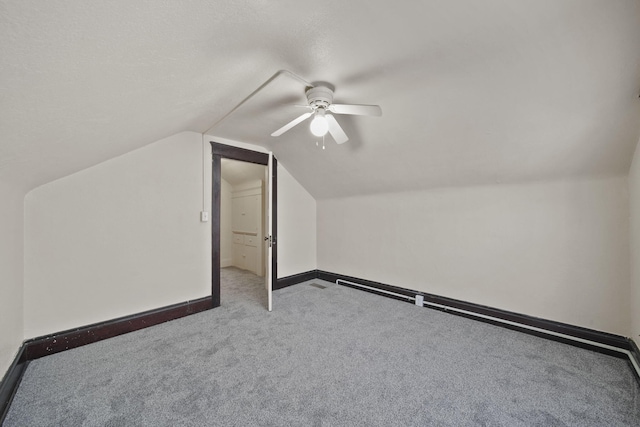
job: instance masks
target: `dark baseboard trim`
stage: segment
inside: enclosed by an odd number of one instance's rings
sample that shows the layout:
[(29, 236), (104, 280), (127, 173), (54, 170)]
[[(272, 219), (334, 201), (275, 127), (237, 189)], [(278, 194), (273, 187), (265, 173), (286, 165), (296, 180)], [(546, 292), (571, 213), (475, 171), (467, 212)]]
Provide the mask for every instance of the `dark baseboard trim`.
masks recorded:
[(276, 282), (273, 287), (273, 290), (277, 290), (300, 283), (317, 278), (317, 270), (313, 270), (301, 273), (300, 273), (282, 278), (278, 278)]
[(634, 362), (636, 366), (640, 366), (640, 350), (636, 344), (633, 339), (629, 338), (630, 352), (630, 358), (629, 362), (638, 382), (640, 383), (640, 372), (635, 369)]
[(212, 298), (209, 296), (199, 299), (176, 304), (127, 316), (49, 335), (31, 339), (24, 342), (26, 360), (33, 360), (45, 356), (117, 336), (123, 334), (145, 328), (213, 308)]
[(28, 364), (25, 353), (24, 343), (20, 348), (15, 358), (2, 379), (0, 386), (0, 425), (3, 425), (4, 421), (9, 409), (11, 403), (21, 381), (24, 373)]
[[(628, 359), (632, 348), (631, 340), (625, 337), (554, 321), (539, 318), (481, 305), (417, 291), (345, 275), (318, 270), (316, 278), (336, 283), (337, 279), (366, 286), (371, 289), (364, 288), (343, 282), (338, 283), (341, 285), (408, 302), (413, 304), (416, 295), (422, 295), (426, 307), (436, 309), (469, 318), (534, 335), (617, 357)], [(611, 347), (611, 349), (581, 341), (585, 340)], [(554, 335), (554, 333), (565, 335), (566, 337)]]
[[(346, 283), (341, 283), (341, 285), (361, 290), (394, 299), (404, 301), (408, 301), (407, 298), (413, 297), (419, 292), (378, 282), (368, 280), (329, 272), (320, 270), (317, 270), (317, 278), (323, 280), (336, 283), (337, 279), (360, 284), (374, 289), (366, 289)], [(386, 292), (392, 292), (400, 295), (393, 295)]]
[(0, 383), (0, 424), (1, 426), (28, 364), (32, 360), (45, 356), (85, 345), (173, 320), (213, 308), (213, 303), (211, 295), (200, 299), (180, 303), (78, 328), (27, 340), (22, 344), (16, 357)]

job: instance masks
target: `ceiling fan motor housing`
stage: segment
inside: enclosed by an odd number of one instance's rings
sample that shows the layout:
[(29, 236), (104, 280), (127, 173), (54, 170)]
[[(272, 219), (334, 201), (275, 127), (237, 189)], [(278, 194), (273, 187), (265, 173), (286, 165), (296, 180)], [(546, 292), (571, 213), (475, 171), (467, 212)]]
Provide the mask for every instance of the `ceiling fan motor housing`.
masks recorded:
[(326, 109), (332, 104), (333, 100), (333, 91), (328, 87), (319, 85), (308, 89), (306, 92), (306, 95), (310, 106), (314, 109), (322, 108)]

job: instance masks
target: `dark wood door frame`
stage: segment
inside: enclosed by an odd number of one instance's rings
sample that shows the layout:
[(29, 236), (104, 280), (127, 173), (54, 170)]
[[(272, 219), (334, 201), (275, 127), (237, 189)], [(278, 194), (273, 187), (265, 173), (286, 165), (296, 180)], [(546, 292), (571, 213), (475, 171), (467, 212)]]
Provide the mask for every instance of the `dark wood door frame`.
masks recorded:
[[(220, 237), (221, 179), (221, 159), (225, 158), (268, 166), (268, 154), (231, 146), (211, 141), (212, 151), (212, 201), (211, 214), (212, 236), (212, 304), (214, 308), (220, 306)], [(270, 196), (272, 200), (272, 216), (270, 220), (272, 224), (272, 286), (276, 286), (277, 278), (277, 161), (274, 156), (272, 171), (273, 190)]]

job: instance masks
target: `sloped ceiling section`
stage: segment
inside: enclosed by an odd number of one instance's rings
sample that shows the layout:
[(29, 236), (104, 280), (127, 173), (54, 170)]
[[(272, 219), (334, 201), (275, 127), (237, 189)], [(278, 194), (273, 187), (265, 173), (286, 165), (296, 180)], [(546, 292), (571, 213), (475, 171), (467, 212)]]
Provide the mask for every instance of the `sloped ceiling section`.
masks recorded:
[[(640, 1), (578, 0), (520, 1), (509, 0), (428, 2), (333, 1), (313, 2), (285, 1), (114, 1), (110, 2), (6, 0), (0, 3), (0, 178), (29, 189), (181, 131), (208, 132), (219, 137), (260, 145), (272, 150), (292, 174), (316, 198), (449, 186), (477, 185), (627, 173), (639, 134), (640, 114)], [(310, 82), (327, 81), (335, 86), (335, 102), (381, 104), (383, 117), (338, 117), (351, 140), (339, 147), (328, 138), (322, 151), (304, 124), (275, 139), (269, 134), (302, 112), (294, 104), (304, 103), (304, 84), (282, 74), (230, 115), (226, 115), (279, 69), (290, 70)]]

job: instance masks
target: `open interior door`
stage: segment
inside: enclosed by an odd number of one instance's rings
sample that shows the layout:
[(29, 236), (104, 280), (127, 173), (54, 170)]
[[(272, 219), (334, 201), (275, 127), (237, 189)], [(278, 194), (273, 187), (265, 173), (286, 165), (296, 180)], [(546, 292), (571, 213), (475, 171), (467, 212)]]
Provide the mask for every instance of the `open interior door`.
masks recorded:
[(266, 191), (266, 214), (265, 251), (266, 255), (265, 260), (266, 265), (265, 284), (268, 296), (268, 311), (272, 311), (273, 274), (273, 247), (275, 242), (273, 226), (274, 210), (273, 202), (274, 186), (273, 174), (274, 170), (274, 160), (273, 153), (269, 151), (269, 156), (267, 168)]

